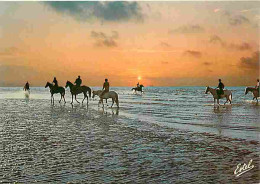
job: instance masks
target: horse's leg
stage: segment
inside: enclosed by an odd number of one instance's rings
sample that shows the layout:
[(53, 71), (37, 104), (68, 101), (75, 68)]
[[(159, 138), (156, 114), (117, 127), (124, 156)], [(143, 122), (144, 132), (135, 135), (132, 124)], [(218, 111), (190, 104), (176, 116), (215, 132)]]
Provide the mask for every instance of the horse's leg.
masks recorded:
[(114, 103), (114, 98), (112, 98), (112, 102), (111, 109)]
[(73, 94), (71, 94), (72, 96), (72, 100), (71, 104), (73, 104)]
[(214, 97), (214, 108), (215, 106), (216, 99)]
[(86, 97), (86, 95), (87, 94), (83, 93), (84, 94), (84, 98), (83, 98), (82, 103), (82, 105)]
[(64, 103), (66, 103), (65, 96), (65, 94), (63, 94)]
[(61, 97), (59, 101), (59, 104), (61, 102), (62, 98), (62, 94), (61, 92)]
[(80, 103), (76, 98), (76, 93), (75, 95), (75, 100), (79, 103)]
[(225, 101), (224, 105), (229, 101), (229, 97), (226, 97), (226, 103)]

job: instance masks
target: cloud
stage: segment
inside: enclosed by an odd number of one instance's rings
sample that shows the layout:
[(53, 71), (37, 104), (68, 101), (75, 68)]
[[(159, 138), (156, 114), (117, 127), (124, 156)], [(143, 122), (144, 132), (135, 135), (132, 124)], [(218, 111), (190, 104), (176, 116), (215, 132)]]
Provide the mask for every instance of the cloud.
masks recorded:
[(2, 49), (4, 50), (0, 50), (0, 56), (15, 56), (23, 53), (21, 50), (16, 47), (9, 47), (7, 48)]
[(249, 19), (242, 15), (236, 15), (238, 16), (231, 17), (229, 20), (230, 25), (236, 26), (239, 25), (243, 24), (250, 23)]
[(245, 69), (251, 69), (259, 72), (259, 56), (260, 52), (258, 51), (257, 51), (253, 53), (251, 57), (243, 57), (240, 59), (240, 63), (239, 66), (243, 67)]
[(208, 62), (204, 62), (203, 65), (210, 66), (208, 65), (212, 65), (212, 63)]
[(204, 32), (204, 28), (199, 25), (185, 25), (183, 26), (182, 26), (173, 30), (170, 30), (169, 32), (170, 34), (177, 33), (189, 34), (192, 33), (199, 33)]
[(221, 38), (220, 37), (216, 35), (212, 35), (209, 40), (210, 43), (222, 43), (223, 42)]
[(170, 48), (171, 46), (171, 45), (165, 42), (162, 42), (160, 43), (161, 47), (166, 48)]
[(248, 18), (243, 15), (233, 15), (229, 12), (227, 11), (223, 11), (223, 17), (227, 18), (228, 23), (233, 26), (236, 26), (244, 24), (249, 24), (250, 22)]
[(248, 43), (245, 42), (241, 44), (230, 44), (229, 46), (230, 48), (242, 51), (247, 50), (251, 50), (252, 48), (252, 46)]
[(184, 52), (184, 55), (193, 56), (191, 57), (200, 58), (202, 55), (202, 53), (198, 51), (197, 51), (188, 50)]
[(221, 46), (226, 48), (227, 49), (239, 50), (240, 51), (251, 50), (252, 48), (252, 47), (249, 43), (245, 42), (244, 42), (240, 44), (228, 43), (226, 42), (218, 36), (216, 35), (212, 35), (209, 40), (209, 43), (216, 44), (220, 44)]
[(116, 39), (120, 38), (119, 37), (118, 32), (114, 31), (113, 31), (111, 36), (109, 36), (102, 32), (98, 32), (92, 31), (91, 33), (91, 37), (95, 39), (96, 41), (95, 45), (99, 47), (117, 47)]
[(117, 1), (102, 2), (96, 1), (67, 1), (69, 2), (64, 1), (58, 2), (60, 1), (48, 1), (50, 2), (45, 2), (43, 3), (50, 7), (57, 12), (60, 13), (68, 15), (79, 21), (87, 21), (93, 19), (95, 19), (106, 22), (121, 22), (128, 21), (132, 20), (141, 22), (144, 18), (141, 8), (137, 2)]

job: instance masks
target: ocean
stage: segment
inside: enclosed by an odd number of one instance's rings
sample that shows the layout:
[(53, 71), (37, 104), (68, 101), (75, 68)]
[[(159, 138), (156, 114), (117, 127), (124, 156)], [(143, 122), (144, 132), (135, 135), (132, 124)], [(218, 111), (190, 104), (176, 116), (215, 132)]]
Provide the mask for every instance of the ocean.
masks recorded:
[[(79, 104), (74, 101), (74, 105), (70, 105), (71, 99), (70, 91), (66, 89), (66, 104), (58, 102), (60, 95), (55, 95), (55, 104), (51, 105), (49, 89), (41, 87), (32, 87), (29, 97), (21, 88), (1, 87), (0, 92), (0, 152), (1, 156), (0, 177), (0, 182), (13, 183), (32, 183), (36, 182), (48, 183), (163, 183), (183, 182), (208, 183), (247, 181), (254, 183), (259, 181), (259, 115), (260, 107), (252, 99), (252, 94), (243, 95), (245, 87), (228, 87), (233, 93), (232, 105), (223, 105), (224, 99), (220, 101), (222, 105), (218, 108), (214, 107), (212, 94), (205, 94), (205, 87), (145, 87), (143, 95), (139, 92), (135, 93), (128, 87), (113, 87), (109, 90), (116, 91), (119, 95), (119, 109), (115, 106), (110, 109), (111, 99), (105, 107), (98, 106), (98, 97), (89, 99), (89, 103)], [(255, 167), (250, 171), (239, 177), (234, 176), (234, 171), (239, 163), (247, 163), (252, 158)], [(82, 100), (83, 95), (78, 95), (78, 101)], [(101, 89), (94, 86), (94, 90)]]

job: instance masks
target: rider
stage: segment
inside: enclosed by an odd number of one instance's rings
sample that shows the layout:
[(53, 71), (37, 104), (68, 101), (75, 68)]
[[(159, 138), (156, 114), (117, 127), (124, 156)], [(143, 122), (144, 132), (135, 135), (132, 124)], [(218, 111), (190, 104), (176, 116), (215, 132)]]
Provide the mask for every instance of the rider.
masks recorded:
[(75, 81), (74, 83), (75, 83), (77, 87), (80, 87), (82, 83), (82, 81), (79, 75), (78, 77)]
[(137, 88), (141, 87), (140, 86), (139, 81), (137, 84)]
[(104, 82), (102, 90), (103, 90), (101, 94), (101, 98), (106, 92), (109, 92), (109, 84), (108, 79), (105, 79), (105, 82)]
[(257, 79), (257, 83), (255, 87), (259, 93), (259, 79)]
[(223, 90), (225, 86), (224, 85), (221, 81), (221, 79), (219, 79), (219, 84), (217, 88), (218, 88), (217, 92), (219, 100), (221, 96), (221, 94), (224, 94), (224, 91)]
[(53, 82), (54, 83), (54, 87), (58, 87), (58, 82), (55, 76)]
[(26, 90), (30, 90), (30, 87), (28, 81), (27, 81), (24, 87), (25, 92)]

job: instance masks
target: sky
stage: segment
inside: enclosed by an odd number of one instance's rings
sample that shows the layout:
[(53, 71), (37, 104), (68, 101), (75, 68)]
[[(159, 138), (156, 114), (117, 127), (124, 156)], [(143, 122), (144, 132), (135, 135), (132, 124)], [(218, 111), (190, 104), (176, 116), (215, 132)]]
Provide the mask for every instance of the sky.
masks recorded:
[(220, 77), (226, 86), (254, 86), (259, 75), (259, 44), (260, 2), (255, 1), (239, 2), (234, 1), (202, 2), (191, 1), (181, 2), (171, 1), (159, 2), (133, 1), (81, 2), (74, 1), (70, 2), (0, 2), (0, 86), (23, 86), (27, 80), (33, 86), (43, 86), (55, 76), (59, 82), (64, 87), (67, 80), (74, 82), (79, 74), (83, 81), (83, 85), (92, 86), (101, 86), (107, 77), (111, 86), (135, 86), (138, 81), (145, 86), (216, 86)]

